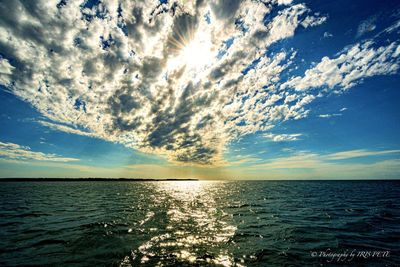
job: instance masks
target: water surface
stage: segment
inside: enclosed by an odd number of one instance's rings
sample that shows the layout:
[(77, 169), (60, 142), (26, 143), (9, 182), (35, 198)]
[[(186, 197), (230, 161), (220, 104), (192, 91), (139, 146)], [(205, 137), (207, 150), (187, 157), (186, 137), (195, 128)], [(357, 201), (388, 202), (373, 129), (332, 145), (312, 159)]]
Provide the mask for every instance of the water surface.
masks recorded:
[[(400, 238), (400, 181), (285, 181), (241, 182), (170, 181), (163, 182), (0, 182), (0, 266), (28, 265), (119, 266), (158, 265), (162, 266), (185, 265), (250, 266), (305, 266), (338, 265), (399, 266)], [(358, 257), (345, 261), (330, 260), (325, 257), (319, 257), (312, 253), (324, 251), (342, 252), (347, 250), (358, 251), (390, 251), (389, 257)]]

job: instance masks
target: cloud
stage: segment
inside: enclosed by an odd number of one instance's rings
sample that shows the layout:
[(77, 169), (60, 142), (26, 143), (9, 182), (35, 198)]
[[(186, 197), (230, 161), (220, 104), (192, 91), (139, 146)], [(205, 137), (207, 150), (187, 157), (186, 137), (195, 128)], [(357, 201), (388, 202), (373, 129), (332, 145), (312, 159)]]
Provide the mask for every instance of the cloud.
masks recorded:
[(287, 156), (289, 157), (276, 158), (267, 162), (251, 166), (251, 168), (258, 169), (296, 169), (311, 168), (315, 168), (320, 162), (317, 154), (298, 154), (300, 155)]
[(290, 5), (292, 2), (292, 0), (276, 0), (275, 2), (279, 3), (277, 4), (280, 5)]
[(329, 38), (333, 37), (333, 34), (332, 34), (328, 32), (324, 32), (323, 37), (325, 38)]
[(261, 161), (263, 160), (256, 155), (251, 154), (247, 155), (240, 155), (240, 154), (235, 156), (227, 162), (225, 163), (227, 164), (220, 166), (224, 168), (234, 167), (238, 167), (246, 165), (250, 165)]
[(35, 0), (0, 2), (0, 29), (1, 77), (0, 82), (14, 94), (30, 104), (46, 118), (38, 122), (47, 127), (69, 133), (95, 137), (114, 142), (148, 153), (163, 155), (172, 162), (191, 165), (224, 165), (223, 153), (230, 142), (248, 134), (272, 129), (278, 123), (307, 117), (309, 113), (307, 106), (319, 95), (306, 89), (327, 86), (349, 88), (366, 77), (382, 74), (390, 74), (397, 71), (397, 57), (400, 53), (396, 43), (374, 49), (371, 43), (358, 44), (335, 59), (323, 58), (321, 63), (301, 77), (293, 77), (282, 86), (282, 79), (294, 65), (297, 52), (294, 48), (267, 54), (272, 45), (295, 35), (299, 27), (308, 30), (325, 22), (327, 17), (313, 12), (304, 4), (293, 4), (290, 0), (256, 1), (215, 1), (209, 4), (204, 1), (170, 1), (163, 3), (156, 1), (106, 1), (102, 2)]
[(361, 44), (354, 45), (346, 49), (337, 57), (332, 59), (328, 57), (323, 57), (321, 61), (314, 67), (306, 71), (303, 77), (293, 77), (288, 81), (282, 85), (282, 88), (292, 88), (298, 91), (303, 91), (315, 88), (324, 88), (331, 89), (338, 88), (338, 90), (346, 90), (362, 82), (364, 78), (380, 75), (388, 75), (396, 73), (399, 68), (399, 64), (400, 46), (396, 41), (386, 46), (374, 47), (374, 42), (368, 41)]
[(80, 159), (72, 158), (61, 157), (54, 154), (48, 154), (40, 152), (31, 151), (30, 147), (20, 145), (12, 143), (6, 143), (0, 142), (0, 158), (4, 160), (19, 161), (28, 161), (32, 160), (39, 161), (62, 162), (68, 162), (77, 161)]
[(399, 29), (400, 27), (400, 20), (395, 21), (391, 26), (390, 26), (384, 30), (384, 32), (389, 33), (391, 33)]
[(0, 58), (0, 84), (7, 85), (11, 82), (11, 75), (13, 71), (14, 67), (11, 65), (7, 59), (1, 58), (1, 55)]
[[(141, 151), (166, 155), (171, 161), (192, 164), (218, 164), (223, 162), (222, 151), (229, 141), (243, 135), (273, 127), (272, 122), (307, 116), (300, 98), (298, 105), (274, 105), (276, 101), (285, 95), (261, 92), (246, 102), (247, 97), (268, 83), (271, 87), (279, 80), (280, 73), (290, 65), (294, 55), (283, 52), (273, 57), (262, 56), (256, 67), (246, 74), (242, 73), (243, 67), (258, 58), (266, 48), (275, 42), (293, 36), (298, 26), (311, 27), (323, 22), (324, 18), (314, 14), (303, 4), (291, 5), (291, 1), (273, 1), (268, 4), (251, 1), (217, 1), (210, 5), (196, 1), (191, 2), (145, 3), (126, 1), (110, 1), (93, 5), (79, 1), (70, 1), (61, 4), (57, 1), (39, 1), (31, 3), (16, 1), (9, 4), (2, 3), (1, 10), (0, 30), (5, 38), (1, 41), (0, 50), (6, 56), (5, 60), (12, 59), (13, 66), (5, 64), (9, 77), (3, 84), (13, 81), (12, 92), (32, 105), (49, 120), (38, 122), (45, 126), (70, 133), (97, 137), (120, 143)], [(184, 47), (194, 42), (201, 49), (207, 47), (206, 55), (216, 55), (221, 48), (225, 47), (224, 57), (197, 65), (183, 53)], [(266, 23), (264, 18), (277, 5), (287, 5)], [(234, 40), (229, 49), (223, 43), (230, 38)], [(211, 22), (203, 19), (207, 13)], [(307, 100), (307, 95), (298, 96)]]
[(268, 133), (263, 135), (266, 138), (271, 140), (275, 142), (290, 141), (295, 141), (299, 140), (299, 137), (303, 135), (301, 134), (276, 134)]
[[(331, 114), (322, 114), (318, 115), (318, 117), (322, 118), (326, 118), (337, 117), (344, 115), (341, 113), (333, 113)], [(347, 108), (345, 107), (343, 108), (342, 108), (338, 111), (342, 112), (347, 110)]]
[(375, 158), (373, 162), (364, 163), (356, 162), (350, 162), (344, 160), (349, 159), (363, 157), (381, 156), (400, 153), (400, 150), (384, 150), (380, 151), (364, 150), (354, 150), (352, 151), (345, 151), (328, 154), (321, 154), (306, 152), (299, 153), (284, 157), (271, 159), (266, 162), (256, 164), (249, 166), (242, 170), (249, 175), (253, 175), (259, 178), (268, 179), (380, 179), (384, 178), (397, 179), (400, 174), (400, 159), (387, 159)]
[(44, 126), (48, 127), (54, 130), (58, 130), (64, 132), (74, 134), (85, 136), (95, 137), (95, 135), (91, 133), (87, 132), (64, 125), (39, 120), (38, 123), (39, 123)]
[(319, 17), (307, 16), (302, 22), (301, 24), (304, 28), (317, 26), (326, 22), (327, 18), (328, 17), (321, 16), (323, 17)]
[(376, 22), (378, 18), (377, 16), (373, 16), (361, 22), (360, 23), (357, 30), (356, 38), (358, 38), (367, 33), (370, 32), (374, 31), (376, 28)]
[(318, 115), (318, 117), (323, 118), (329, 118), (333, 117), (342, 116), (342, 114), (340, 113), (336, 113), (332, 114), (322, 114)]
[(374, 151), (366, 150), (360, 149), (362, 150), (355, 150), (339, 152), (327, 155), (324, 158), (328, 160), (341, 160), (353, 158), (365, 157), (376, 156), (394, 154), (399, 154), (400, 150), (392, 150)]
[(281, 169), (295, 169), (314, 168), (336, 164), (334, 161), (340, 161), (353, 158), (359, 158), (366, 157), (379, 156), (393, 154), (399, 154), (400, 150), (390, 150), (374, 151), (361, 149), (359, 150), (343, 151), (335, 153), (327, 154), (308, 153), (304, 152), (295, 154), (287, 157), (277, 158), (267, 161), (267, 162), (254, 165), (250, 168), (258, 168)]

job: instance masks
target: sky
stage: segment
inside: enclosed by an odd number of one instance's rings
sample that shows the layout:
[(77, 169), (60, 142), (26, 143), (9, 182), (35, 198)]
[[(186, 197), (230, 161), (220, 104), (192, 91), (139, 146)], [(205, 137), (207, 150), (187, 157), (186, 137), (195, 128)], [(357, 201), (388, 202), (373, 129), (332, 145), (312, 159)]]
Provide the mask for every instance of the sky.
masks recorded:
[(292, 0), (250, 1), (231, 0), (189, 1), (58, 0), (18, 1), (0, 1), (0, 177), (104, 177), (230, 179), (392, 179), (400, 178), (400, 75), (400, 4), (396, 1), (296, 1)]

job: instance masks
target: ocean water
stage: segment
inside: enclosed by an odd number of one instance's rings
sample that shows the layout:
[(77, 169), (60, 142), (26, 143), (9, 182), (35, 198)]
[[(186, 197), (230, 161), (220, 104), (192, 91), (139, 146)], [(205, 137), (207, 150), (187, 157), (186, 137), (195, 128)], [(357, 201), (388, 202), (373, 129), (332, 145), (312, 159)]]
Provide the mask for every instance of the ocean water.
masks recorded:
[(241, 182), (170, 181), (169, 182), (0, 182), (0, 266), (193, 266), (380, 266), (400, 266), (400, 181), (257, 181)]

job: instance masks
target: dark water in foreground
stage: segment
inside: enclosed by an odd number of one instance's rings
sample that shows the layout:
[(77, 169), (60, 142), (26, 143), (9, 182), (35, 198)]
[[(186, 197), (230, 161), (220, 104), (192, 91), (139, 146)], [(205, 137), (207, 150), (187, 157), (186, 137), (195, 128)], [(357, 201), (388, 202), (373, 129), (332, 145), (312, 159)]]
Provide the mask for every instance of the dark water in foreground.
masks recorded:
[[(173, 182), (52, 182), (0, 183), (0, 266), (28, 265), (107, 266), (137, 266), (142, 264), (150, 266), (197, 265), (240, 266), (322, 266), (329, 265), (386, 266), (400, 266), (400, 181), (327, 181), (323, 182), (313, 181), (218, 182)], [(349, 253), (341, 258), (334, 257), (328, 252), (343, 253)]]

